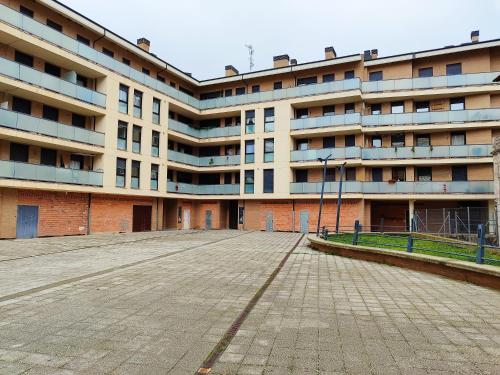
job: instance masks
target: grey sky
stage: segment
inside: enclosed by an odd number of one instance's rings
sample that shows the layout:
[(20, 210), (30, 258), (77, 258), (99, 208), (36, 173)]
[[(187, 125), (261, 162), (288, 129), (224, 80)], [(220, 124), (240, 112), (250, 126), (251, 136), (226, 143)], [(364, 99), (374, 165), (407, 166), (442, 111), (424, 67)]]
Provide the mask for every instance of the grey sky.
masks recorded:
[(253, 44), (255, 51), (255, 70), (271, 68), (273, 56), (287, 53), (300, 63), (324, 58), (324, 47), (333, 45), (339, 56), (360, 53), (366, 49), (378, 48), (381, 56), (442, 47), (446, 45), (468, 42), (472, 30), (480, 29), (480, 40), (500, 38), (500, 0), (339, 0), (164, 0), (103, 0), (96, 7), (97, 0), (60, 0), (65, 4), (131, 41), (143, 36), (151, 40), (151, 51), (168, 62), (200, 79), (214, 78), (224, 75), (224, 66), (231, 63), (241, 72), (249, 71), (248, 54), (244, 44)]

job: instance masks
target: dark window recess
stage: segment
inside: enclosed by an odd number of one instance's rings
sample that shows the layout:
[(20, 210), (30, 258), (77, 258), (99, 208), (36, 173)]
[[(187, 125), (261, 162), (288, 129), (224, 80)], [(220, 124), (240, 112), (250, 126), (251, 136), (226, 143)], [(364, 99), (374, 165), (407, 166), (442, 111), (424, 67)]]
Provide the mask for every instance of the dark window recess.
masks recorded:
[(33, 10), (30, 9), (23, 6), (20, 6), (20, 13), (28, 17), (33, 18), (34, 14)]
[(245, 88), (246, 87), (238, 87), (240, 88), (236, 88), (235, 94), (238, 95), (244, 95), (246, 91)]
[(354, 147), (355, 145), (355, 135), (346, 135), (345, 138), (345, 147)]
[(179, 86), (179, 91), (180, 91), (190, 96), (194, 96), (194, 95), (193, 91), (190, 90), (181, 86)]
[(122, 62), (126, 65), (130, 66), (131, 65), (131, 61), (130, 60), (126, 58), (122, 58)]
[(300, 108), (296, 109), (296, 117), (297, 119), (306, 118), (309, 116), (309, 112), (307, 108)]
[(104, 47), (103, 46), (102, 52), (106, 55), (112, 57), (114, 57), (114, 52)]
[(31, 101), (24, 99), (16, 97), (13, 97), (12, 108), (13, 111), (22, 113), (30, 115), (31, 113)]
[(430, 108), (429, 101), (422, 101), (418, 102), (415, 102), (415, 112), (429, 112)]
[(252, 88), (252, 93), (256, 93), (260, 92), (260, 85), (253, 85)]
[(308, 170), (304, 169), (297, 169), (295, 172), (295, 182), (299, 183), (303, 183), (308, 182)]
[[(167, 83), (166, 82), (165, 78), (159, 75), (157, 75), (157, 80), (163, 83)], [(129, 63), (128, 65), (130, 65)]]
[(426, 67), (424, 68), (420, 68), (418, 71), (418, 77), (432, 77), (433, 75), (433, 68), (431, 67)]
[(416, 168), (416, 180), (420, 182), (427, 182), (432, 181), (432, 169), (429, 167), (420, 167)]
[(22, 162), (28, 162), (29, 158), (29, 146), (24, 144), (12, 143), (10, 143), (10, 159), (11, 161)]
[(308, 140), (306, 139), (300, 139), (302, 140), (297, 140), (297, 145), (296, 149), (302, 151), (308, 150)]
[[(117, 158), (116, 169), (116, 175), (118, 176), (125, 177), (126, 175), (126, 159), (121, 158)], [(124, 180), (122, 185), (121, 183), (120, 186), (124, 186)]]
[(324, 137), (323, 140), (323, 148), (335, 148), (335, 137)]
[(203, 93), (200, 94), (200, 100), (206, 100), (211, 99), (218, 98), (222, 96), (222, 91), (218, 90), (220, 91), (215, 91), (211, 92)]
[(381, 168), (372, 168), (372, 181), (375, 182), (382, 182), (383, 180), (383, 169)]
[(328, 116), (335, 115), (335, 105), (330, 105), (326, 106), (323, 106), (323, 116)]
[(78, 155), (72, 154), (70, 157), (70, 168), (74, 169), (78, 169), (83, 170), (84, 168), (84, 156), (82, 155)]
[(32, 56), (16, 50), (15, 53), (15, 61), (18, 63), (31, 67), (33, 67), (33, 56)]
[(220, 183), (220, 175), (217, 173), (214, 173), (210, 174), (200, 174), (198, 183), (201, 185), (219, 185)]
[(86, 117), (78, 114), (74, 114), (73, 112), (72, 117), (72, 125), (81, 128), (85, 128), (86, 126)]
[(137, 179), (137, 184), (136, 188), (138, 188), (138, 183), (140, 176), (140, 161), (138, 161), (132, 160), (131, 165), (131, 175), (132, 179)]
[(57, 122), (59, 121), (59, 110), (56, 108), (50, 106), (44, 105), (43, 108), (43, 112), (42, 117), (45, 119)]
[(167, 181), (173, 181), (173, 170), (169, 169), (167, 171)]
[(465, 108), (465, 98), (461, 97), (462, 98), (451, 98), (450, 101), (450, 110), (464, 110)]
[(40, 164), (45, 165), (52, 166), (56, 166), (57, 160), (57, 151), (55, 150), (42, 148), (41, 151), (40, 160)]
[(353, 103), (346, 103), (345, 106), (345, 114), (351, 114), (355, 112), (355, 104)]
[(229, 97), (233, 95), (233, 93), (232, 89), (226, 89), (224, 92), (224, 96), (227, 97)]
[(401, 147), (405, 146), (405, 135), (403, 134), (395, 134), (391, 135), (391, 143), (392, 147)]
[(466, 133), (464, 132), (452, 132), (451, 135), (451, 145), (465, 145), (466, 143)]
[(192, 174), (178, 171), (177, 174), (177, 182), (182, 183), (192, 183), (193, 179), (193, 178)]
[(335, 74), (331, 73), (333, 74), (327, 74), (323, 75), (322, 80), (322, 82), (331, 82), (335, 81)]
[(456, 63), (452, 64), (447, 64), (446, 67), (446, 75), (458, 75), (462, 74), (462, 67), (461, 63)]
[(78, 85), (83, 87), (87, 87), (88, 85), (88, 80), (87, 78), (83, 76), (78, 74), (77, 76), (76, 83)]
[(345, 71), (344, 75), (344, 79), (351, 79), (355, 78), (354, 71), (355, 70), (351, 70), (349, 71)]
[(383, 73), (384, 72), (380, 71), (369, 72), (369, 81), (379, 81), (383, 80)]
[(282, 81), (276, 81), (275, 83), (274, 81), (273, 88), (275, 90), (282, 89)]
[(274, 189), (274, 170), (272, 169), (264, 169), (263, 174), (264, 179), (263, 184), (263, 192), (266, 193), (273, 193)]
[(125, 150), (127, 146), (127, 139), (128, 125), (127, 123), (122, 121), (118, 121), (118, 127), (117, 136), (118, 140), (121, 140), (121, 142), (118, 142), (118, 148)]
[(335, 168), (328, 168), (326, 171), (325, 181), (328, 182), (334, 182), (335, 180)]
[(421, 147), (429, 147), (431, 144), (430, 139), (430, 135), (426, 134), (421, 134), (423, 135), (416, 135), (416, 140), (415, 142), (416, 146)]
[(143, 73), (147, 75), (150, 75), (150, 70), (146, 68), (143, 67), (142, 70)]
[(297, 79), (297, 86), (308, 85), (317, 83), (317, 77), (315, 76), (311, 76), (313, 77), (306, 77)]
[(62, 32), (62, 26), (59, 24), (49, 19), (47, 19), (46, 24), (47, 26), (52, 28), (57, 31)]
[(45, 73), (58, 77), (60, 77), (61, 73), (61, 71), (60, 67), (57, 66), (46, 62), (44, 68)]
[[(158, 182), (159, 166), (158, 164), (151, 164), (151, 181), (155, 181)], [(152, 187), (153, 190), (157, 190), (158, 188), (156, 183), (156, 187), (157, 188)]]
[(172, 81), (170, 81), (170, 86), (174, 88), (176, 88), (176, 83)]
[(380, 103), (374, 104), (376, 103), (372, 104), (371, 104), (370, 108), (371, 110), (371, 114), (374, 115), (380, 115), (381, 113), (381, 109), (382, 107)]
[(224, 173), (224, 184), (231, 184), (232, 182), (232, 173)]
[(406, 181), (406, 168), (404, 167), (394, 167), (396, 168), (392, 168), (392, 179), (395, 181)]
[(345, 180), (348, 181), (355, 181), (356, 179), (356, 169), (354, 168), (346, 168), (345, 171)]
[(90, 46), (90, 41), (89, 39), (78, 34), (77, 33), (77, 38), (76, 38), (79, 42), (84, 44)]
[(467, 166), (453, 166), (452, 169), (452, 180), (455, 181), (467, 181)]

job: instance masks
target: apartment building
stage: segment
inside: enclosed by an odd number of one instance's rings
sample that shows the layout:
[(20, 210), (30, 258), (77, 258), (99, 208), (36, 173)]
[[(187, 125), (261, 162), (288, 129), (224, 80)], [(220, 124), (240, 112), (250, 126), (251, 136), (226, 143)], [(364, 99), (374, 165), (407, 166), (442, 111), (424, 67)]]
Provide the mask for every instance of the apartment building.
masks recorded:
[[(271, 69), (241, 74), (231, 65), (226, 65), (224, 77), (200, 81), (150, 53), (150, 42), (141, 37), (135, 45), (54, 0), (0, 0), (0, 238), (5, 238), (189, 228), (223, 228), (290, 231), (315, 231), (323, 170), (319, 159), (331, 155), (326, 175), (323, 224), (334, 226), (339, 180), (344, 179), (341, 225), (350, 227), (358, 218), (365, 228), (373, 228), (383, 219), (386, 226), (407, 227), (417, 208), (481, 207), (495, 213), (493, 175), (492, 138), (500, 135), (500, 40), (479, 42), (479, 32), (472, 32), (470, 42), (455, 46), (380, 58), (376, 49), (349, 56), (337, 56), (333, 47), (324, 48), (324, 59), (300, 64), (286, 55), (274, 56)], [(341, 176), (339, 167), (345, 163), (345, 174)]]

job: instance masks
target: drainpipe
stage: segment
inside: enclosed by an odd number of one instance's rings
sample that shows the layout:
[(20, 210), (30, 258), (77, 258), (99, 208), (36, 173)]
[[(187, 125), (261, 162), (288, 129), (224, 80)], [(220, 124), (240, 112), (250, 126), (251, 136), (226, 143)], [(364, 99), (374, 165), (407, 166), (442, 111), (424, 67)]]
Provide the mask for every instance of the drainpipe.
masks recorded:
[(89, 193), (88, 196), (88, 209), (87, 216), (88, 214), (87, 221), (87, 235), (90, 235), (91, 217), (91, 193)]

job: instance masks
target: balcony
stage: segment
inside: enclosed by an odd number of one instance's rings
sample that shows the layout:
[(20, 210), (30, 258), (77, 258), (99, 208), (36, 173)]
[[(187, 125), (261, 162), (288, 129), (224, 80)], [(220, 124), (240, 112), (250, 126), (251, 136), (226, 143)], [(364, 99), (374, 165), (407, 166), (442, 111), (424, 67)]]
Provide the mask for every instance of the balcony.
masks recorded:
[[(410, 181), (402, 181), (393, 183), (385, 182), (373, 182), (347, 181), (343, 183), (343, 193), (384, 194), (482, 194), (492, 194), (494, 191), (493, 181), (445, 181), (441, 182), (435, 181), (430, 182)], [(305, 183), (291, 183), (290, 189), (292, 194), (320, 194), (322, 182), (307, 182)], [(325, 182), (325, 193), (330, 193), (337, 194), (339, 187), (339, 182)]]
[(200, 185), (184, 183), (180, 183), (169, 181), (167, 183), (167, 192), (176, 193), (196, 195), (238, 195), (240, 192), (240, 184), (231, 184), (209, 185)]
[(498, 72), (488, 72), (484, 73), (478, 73), (455, 75), (446, 76), (424, 77), (410, 78), (391, 80), (386, 80), (367, 82), (362, 82), (362, 91), (365, 93), (404, 90), (411, 90), (437, 88), (469, 86), (495, 84), (493, 81), (500, 73)]
[(349, 114), (326, 116), (311, 117), (291, 120), (291, 130), (304, 130), (317, 128), (321, 128), (341, 126), (361, 124), (361, 117), (360, 113), (353, 113)]
[(291, 162), (313, 161), (317, 161), (318, 158), (325, 158), (329, 155), (332, 155), (332, 159), (352, 159), (361, 158), (361, 147), (345, 147), (343, 148), (329, 148), (323, 149), (303, 150), (299, 150), (291, 151)]
[(223, 127), (218, 128), (202, 129), (198, 129), (181, 122), (172, 119), (168, 119), (168, 125), (169, 129), (184, 134), (197, 138), (202, 139), (207, 138), (224, 137), (237, 136), (241, 135), (241, 126)]
[(240, 155), (215, 156), (201, 157), (179, 152), (172, 150), (168, 150), (168, 160), (184, 164), (200, 167), (230, 166), (236, 165), (240, 165)]
[(410, 159), (445, 158), (464, 158), (487, 157), (491, 156), (492, 149), (492, 145), (462, 145), (458, 146), (425, 146), (403, 147), (377, 148), (365, 148), (361, 150), (362, 160), (398, 159)]
[(0, 163), (0, 178), (15, 179), (48, 182), (70, 184), (80, 185), (97, 186), (102, 187), (103, 183), (103, 174), (100, 172), (69, 169), (43, 165), (1, 160)]
[(37, 70), (10, 60), (0, 57), (0, 74), (4, 76), (25, 82), (72, 98), (104, 108), (106, 105), (106, 95), (100, 93), (78, 85), (76, 84)]
[(57, 138), (99, 146), (104, 146), (104, 135), (105, 134), (69, 125), (63, 124), (3, 109), (0, 109), (0, 126), (23, 131), (44, 135)]
[(362, 125), (367, 127), (374, 126), (401, 125), (429, 124), (440, 123), (470, 122), (487, 121), (496, 121), (500, 120), (500, 108), (487, 108), (483, 109), (477, 109), (450, 111), (420, 112), (421, 113), (414, 112), (395, 114), (369, 115), (362, 116)]

